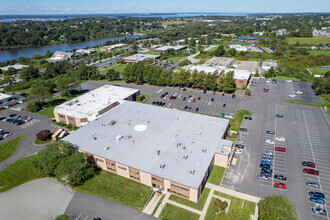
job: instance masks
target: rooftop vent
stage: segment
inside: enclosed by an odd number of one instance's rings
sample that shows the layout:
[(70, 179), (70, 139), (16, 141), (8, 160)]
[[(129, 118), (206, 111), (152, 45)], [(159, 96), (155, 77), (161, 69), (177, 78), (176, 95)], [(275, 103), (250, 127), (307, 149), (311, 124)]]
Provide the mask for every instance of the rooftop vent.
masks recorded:
[(110, 147), (106, 147), (103, 149), (108, 150), (110, 149)]
[(157, 150), (157, 155), (160, 155), (160, 150)]
[(194, 175), (195, 171), (195, 170), (189, 172), (191, 173), (189, 174)]
[(188, 157), (188, 155), (184, 156), (183, 155), (183, 159), (185, 159), (185, 161)]
[(116, 138), (117, 141), (119, 141), (124, 137), (122, 135), (118, 135)]
[(202, 152), (205, 153), (207, 152), (207, 149), (203, 149)]
[(112, 120), (109, 122), (109, 125), (114, 126), (112, 125), (116, 124), (116, 121)]
[(161, 167), (159, 168), (164, 169), (166, 165), (164, 164), (159, 166)]

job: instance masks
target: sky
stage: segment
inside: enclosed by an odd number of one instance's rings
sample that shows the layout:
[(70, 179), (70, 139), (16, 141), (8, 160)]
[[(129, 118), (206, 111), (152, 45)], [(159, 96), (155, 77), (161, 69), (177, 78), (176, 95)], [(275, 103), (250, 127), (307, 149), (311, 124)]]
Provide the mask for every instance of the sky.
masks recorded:
[(277, 13), (300, 12), (330, 12), (330, 0), (233, 0), (160, 0), (0, 0), (0, 15), (21, 14), (78, 14), (117, 13), (149, 13), (172, 12), (198, 12), (251, 13)]

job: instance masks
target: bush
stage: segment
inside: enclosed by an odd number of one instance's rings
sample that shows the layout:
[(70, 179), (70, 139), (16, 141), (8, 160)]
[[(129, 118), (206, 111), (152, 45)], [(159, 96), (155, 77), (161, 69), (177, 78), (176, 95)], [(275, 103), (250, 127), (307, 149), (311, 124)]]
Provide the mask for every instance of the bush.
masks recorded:
[(71, 124), (69, 124), (65, 127), (68, 129), (72, 129), (73, 127), (73, 125)]
[(51, 133), (50, 130), (43, 130), (36, 134), (36, 139), (41, 140), (39, 141), (44, 141), (48, 139)]
[(31, 103), (27, 105), (26, 110), (30, 112), (39, 112), (37, 111), (41, 110), (41, 108), (40, 104), (35, 103)]

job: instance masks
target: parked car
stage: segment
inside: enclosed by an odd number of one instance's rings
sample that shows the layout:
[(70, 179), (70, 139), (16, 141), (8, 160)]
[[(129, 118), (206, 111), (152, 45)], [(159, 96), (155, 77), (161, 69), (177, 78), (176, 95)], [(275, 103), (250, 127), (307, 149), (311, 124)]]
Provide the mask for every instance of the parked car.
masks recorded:
[(7, 118), (3, 116), (2, 116), (1, 115), (0, 120), (3, 120)]
[(262, 159), (264, 160), (268, 160), (272, 161), (273, 159), (273, 157), (271, 156), (266, 155), (262, 155)]
[(242, 131), (247, 132), (247, 129), (245, 128), (241, 128), (238, 130)]
[(290, 94), (292, 95), (289, 95), (289, 97), (293, 98), (297, 95), (294, 94)]
[(319, 188), (320, 187), (318, 183), (314, 182), (306, 182), (306, 186), (307, 186), (315, 188)]
[(195, 111), (198, 112), (199, 110), (199, 108), (196, 108)]
[(319, 171), (312, 169), (305, 169), (307, 168), (303, 169), (303, 173), (306, 173), (314, 175), (319, 175)]
[(285, 117), (281, 114), (276, 114), (276, 117), (282, 118)]
[(314, 162), (304, 161), (303, 160), (302, 165), (305, 166), (315, 168), (315, 163)]
[(252, 117), (248, 116), (245, 116), (244, 119), (248, 120), (252, 120)]
[(264, 172), (272, 173), (272, 169), (263, 167), (262, 169), (261, 167), (261, 171)]
[(194, 99), (192, 99), (193, 104), (196, 100), (195, 97)]
[(269, 151), (267, 151), (262, 154), (267, 155), (265, 154), (269, 155), (273, 156), (273, 152)]
[(286, 181), (286, 176), (282, 175), (274, 175), (274, 178), (277, 179)]
[(234, 95), (233, 93), (232, 98), (235, 98), (235, 94)]
[(325, 198), (325, 195), (323, 193), (317, 192), (311, 192), (313, 191), (309, 192), (309, 196), (310, 196), (323, 199)]
[(14, 117), (18, 114), (10, 114), (9, 117)]
[(270, 168), (270, 165), (266, 164), (260, 164), (260, 168), (265, 167), (266, 168)]
[(224, 102), (223, 107), (226, 107), (226, 103), (225, 104)]
[(327, 214), (326, 210), (323, 209), (318, 207), (313, 207), (312, 210), (314, 213), (319, 214), (324, 216), (328, 215)]
[(292, 80), (286, 80), (287, 83), (292, 83)]
[(261, 176), (271, 177), (273, 175), (271, 173), (265, 172), (261, 172), (260, 175)]
[(258, 175), (257, 178), (260, 179), (264, 180), (268, 180), (268, 176), (264, 175)]
[(188, 106), (186, 106), (185, 105), (184, 110), (187, 110)]
[(186, 101), (186, 97), (184, 97), (183, 96), (182, 101)]
[(266, 143), (269, 144), (274, 144), (274, 141), (270, 140), (266, 140)]
[(244, 145), (240, 144), (235, 144), (235, 148), (244, 149)]
[(325, 201), (322, 199), (314, 197), (310, 197), (310, 201), (320, 204), (324, 205)]
[(286, 148), (282, 147), (275, 147), (275, 151), (284, 152), (286, 152)]
[(265, 164), (270, 166), (271, 164), (271, 162), (269, 161), (261, 161), (261, 164)]
[(242, 150), (238, 149), (236, 149), (235, 152), (235, 154), (239, 154), (238, 155), (242, 154)]
[(246, 142), (242, 139), (237, 139), (236, 143), (240, 144), (244, 144)]
[(277, 182), (274, 184), (274, 187), (279, 188), (286, 189), (286, 184)]
[(296, 91), (293, 93), (298, 94), (302, 94), (304, 93), (300, 91)]
[(268, 134), (275, 134), (275, 131), (269, 130), (265, 132)]
[(276, 137), (275, 139), (278, 141), (284, 142), (285, 140), (285, 138), (283, 137)]

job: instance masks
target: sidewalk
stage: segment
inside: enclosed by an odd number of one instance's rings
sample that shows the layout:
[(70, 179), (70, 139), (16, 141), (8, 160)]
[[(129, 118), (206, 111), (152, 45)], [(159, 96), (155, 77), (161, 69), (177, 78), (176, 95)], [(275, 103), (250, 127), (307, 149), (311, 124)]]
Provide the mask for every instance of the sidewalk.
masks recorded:
[(214, 191), (212, 188), (211, 190), (206, 201), (204, 206), (200, 217), (199, 220), (203, 220), (204, 219), (208, 208), (212, 198)]
[(163, 200), (155, 213), (155, 214), (154, 216), (158, 218), (161, 213), (161, 212), (165, 205), (169, 200), (169, 198), (170, 194), (168, 193), (166, 194), (165, 195), (165, 196)]
[(143, 212), (149, 215), (151, 215), (156, 206), (158, 202), (162, 196), (162, 194), (158, 193), (155, 192), (155, 193), (152, 198), (148, 203), (146, 207), (143, 210)]

